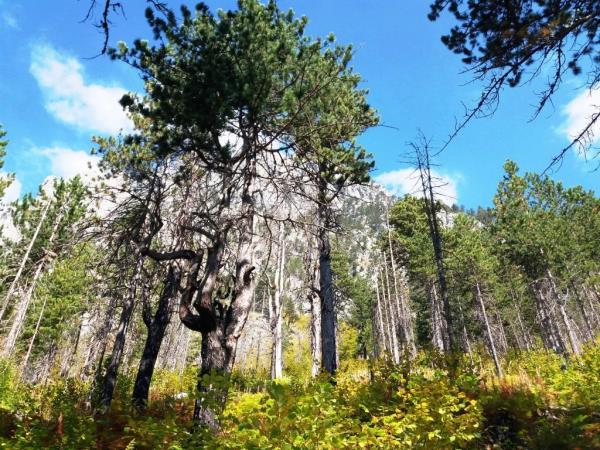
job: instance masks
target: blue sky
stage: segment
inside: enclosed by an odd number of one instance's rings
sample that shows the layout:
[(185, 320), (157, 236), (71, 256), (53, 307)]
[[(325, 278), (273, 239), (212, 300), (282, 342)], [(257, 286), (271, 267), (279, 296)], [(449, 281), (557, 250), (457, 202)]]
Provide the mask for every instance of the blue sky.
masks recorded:
[[(139, 78), (128, 66), (102, 57), (89, 59), (101, 49), (102, 35), (89, 23), (81, 23), (89, 4), (89, 0), (60, 0), (53, 2), (34, 0), (0, 0), (0, 120), (9, 134), (9, 152), (4, 170), (16, 173), (17, 179), (10, 196), (34, 190), (48, 175), (71, 176), (92, 164), (90, 137), (95, 134), (110, 134), (130, 124), (115, 101), (127, 90), (142, 90)], [(460, 59), (445, 49), (439, 38), (449, 25), (448, 21), (428, 22), (426, 1), (367, 0), (289, 1), (280, 1), (281, 7), (309, 17), (309, 34), (317, 35), (335, 34), (341, 44), (353, 43), (355, 50), (354, 67), (364, 78), (371, 104), (379, 111), (383, 126), (371, 130), (361, 137), (361, 143), (374, 154), (377, 168), (373, 175), (395, 193), (413, 190), (410, 170), (400, 163), (408, 141), (414, 140), (419, 128), (438, 145), (442, 143), (463, 111), (462, 103), (471, 104), (476, 98), (480, 87), (463, 74)], [(594, 104), (600, 104), (600, 94), (590, 94), (580, 87), (584, 80), (568, 79), (552, 105), (533, 122), (529, 121), (540, 85), (530, 85), (504, 92), (500, 107), (493, 117), (472, 122), (440, 157), (438, 172), (449, 184), (443, 191), (455, 201), (468, 207), (490, 205), (506, 159), (514, 159), (524, 171), (541, 171), (589, 115)], [(151, 36), (143, 15), (143, 0), (124, 0), (127, 18), (115, 18), (110, 42)], [(568, 185), (580, 184), (597, 192), (600, 188), (600, 176), (592, 170), (597, 166), (571, 153), (553, 176)], [(207, 1), (213, 9), (235, 7), (232, 1)]]

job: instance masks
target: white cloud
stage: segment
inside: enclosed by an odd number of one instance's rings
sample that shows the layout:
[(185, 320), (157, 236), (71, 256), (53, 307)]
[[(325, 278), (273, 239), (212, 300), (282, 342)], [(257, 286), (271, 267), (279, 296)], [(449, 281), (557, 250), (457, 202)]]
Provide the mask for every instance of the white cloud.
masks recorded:
[[(562, 125), (558, 128), (558, 132), (571, 141), (579, 136), (589, 123), (593, 115), (599, 112), (600, 108), (600, 89), (591, 90), (586, 89), (578, 95), (563, 107), (562, 112), (565, 119)], [(600, 123), (596, 123), (592, 128), (590, 134), (583, 139), (585, 144), (590, 144), (600, 138)], [(580, 148), (576, 151), (579, 156), (584, 156), (584, 151)]]
[(90, 155), (86, 152), (55, 146), (51, 147), (38, 149), (39, 152), (50, 160), (51, 170), (52, 175), (66, 179), (71, 178), (77, 175), (81, 175), (85, 179), (98, 174), (98, 167), (99, 157)]
[(19, 28), (18, 22), (15, 15), (10, 12), (6, 11), (4, 11), (0, 16), (2, 23), (6, 28), (18, 30)]
[[(422, 197), (419, 174), (415, 169), (405, 168), (382, 173), (374, 177), (375, 181), (383, 186), (392, 194), (398, 196), (402, 196), (408, 194), (418, 197)], [(431, 170), (436, 198), (447, 205), (451, 205), (457, 203), (458, 196), (457, 191), (457, 186), (460, 180), (460, 175), (451, 176), (439, 173), (435, 170)]]
[[(14, 178), (10, 186), (8, 187), (0, 201), (0, 238), (7, 238), (11, 240), (19, 240), (19, 234), (12, 221), (8, 204), (18, 199), (21, 194), (22, 185), (18, 178)], [(0, 177), (5, 177), (6, 174), (0, 172)]]
[[(1, 200), (2, 203), (9, 203), (19, 198), (21, 194), (22, 185), (18, 178), (14, 178), (12, 182), (6, 190)], [(5, 178), (6, 174), (0, 172), (0, 178)]]
[(86, 80), (83, 66), (74, 58), (58, 52), (49, 45), (37, 45), (32, 48), (30, 71), (37, 81), (44, 94), (46, 109), (59, 120), (65, 123), (87, 131), (113, 134), (117, 133), (122, 129), (126, 131), (131, 130), (132, 126), (131, 122), (118, 102), (126, 90), (117, 86), (110, 86), (92, 83)]

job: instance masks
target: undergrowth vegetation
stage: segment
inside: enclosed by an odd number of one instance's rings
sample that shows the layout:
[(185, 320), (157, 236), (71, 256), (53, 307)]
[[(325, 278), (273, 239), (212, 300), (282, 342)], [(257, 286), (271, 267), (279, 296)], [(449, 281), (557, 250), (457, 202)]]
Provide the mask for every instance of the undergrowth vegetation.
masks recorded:
[(589, 346), (579, 357), (566, 361), (554, 354), (542, 351), (514, 354), (504, 359), (505, 377), (494, 376), (491, 361), (463, 358), (448, 362), (435, 353), (421, 352), (415, 360), (396, 366), (386, 361), (347, 360), (335, 380), (302, 378), (268, 381), (264, 376), (250, 373), (236, 373), (227, 380), (213, 375), (212, 383), (228, 383), (230, 400), (220, 418), (222, 431), (193, 430), (191, 419), (196, 380), (192, 366), (183, 373), (158, 372), (153, 383), (149, 408), (144, 416), (133, 414), (128, 402), (131, 381), (125, 378), (120, 382), (116, 399), (109, 414), (95, 418), (90, 410), (90, 384), (81, 381), (53, 376), (45, 385), (25, 385), (18, 382), (18, 369), (5, 360), (0, 365), (0, 447), (10, 449), (48, 448), (53, 449), (105, 448), (109, 449), (283, 449), (406, 448), (451, 449), (458, 448), (531, 449), (600, 448), (600, 346)]

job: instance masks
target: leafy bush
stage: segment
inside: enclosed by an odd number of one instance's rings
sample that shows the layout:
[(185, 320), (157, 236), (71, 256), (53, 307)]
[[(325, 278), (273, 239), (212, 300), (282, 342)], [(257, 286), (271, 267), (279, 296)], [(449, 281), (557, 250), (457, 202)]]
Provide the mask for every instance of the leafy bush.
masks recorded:
[(15, 449), (47, 448), (52, 449), (108, 448), (113, 449), (356, 449), (421, 448), (425, 449), (490, 448), (499, 449), (600, 448), (600, 346), (588, 346), (579, 357), (566, 361), (551, 353), (539, 351), (510, 355), (504, 362), (506, 375), (500, 378), (493, 375), (492, 361), (478, 356), (475, 367), (464, 357), (447, 358), (431, 352), (420, 353), (417, 358), (395, 365), (388, 361), (345, 360), (335, 381), (324, 377), (311, 380), (287, 378), (273, 382), (255, 373), (237, 372), (228, 377), (208, 375), (205, 382), (229, 391), (227, 406), (220, 417), (221, 430), (216, 433), (200, 428), (193, 431), (191, 420), (197, 379), (195, 368), (188, 368), (182, 373), (157, 371), (152, 385), (149, 408), (144, 416), (134, 415), (129, 402), (131, 376), (120, 376), (116, 397), (109, 414), (93, 418), (89, 403), (90, 384), (81, 381), (53, 376), (43, 385), (26, 385), (19, 382), (16, 368), (7, 361), (0, 361), (0, 448)]

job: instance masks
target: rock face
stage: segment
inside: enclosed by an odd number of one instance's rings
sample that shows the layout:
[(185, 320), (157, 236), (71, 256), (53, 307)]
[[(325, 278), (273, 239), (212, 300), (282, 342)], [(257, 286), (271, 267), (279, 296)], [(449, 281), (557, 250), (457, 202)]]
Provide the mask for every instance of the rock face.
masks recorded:
[[(387, 210), (395, 200), (383, 187), (373, 183), (362, 186), (354, 186), (347, 189), (339, 196), (335, 205), (338, 228), (335, 233), (334, 240), (347, 251), (351, 258), (351, 270), (370, 277), (370, 269), (377, 257), (376, 248), (377, 237), (385, 227)], [(275, 271), (276, 243), (269, 240), (269, 234), (276, 236), (276, 230), (267, 230), (261, 226), (258, 231), (256, 255), (261, 261), (261, 269), (263, 274), (257, 284), (253, 310), (248, 319), (238, 344), (244, 356), (235, 362), (240, 367), (249, 367), (267, 370), (272, 340), (268, 317), (269, 312), (268, 303), (273, 292), (273, 287), (269, 286)], [(312, 252), (312, 263), (316, 261), (316, 243), (303, 228), (287, 225), (284, 243), (286, 247), (285, 282), (282, 302), (286, 321), (293, 315), (308, 313), (310, 309), (307, 293), (306, 282), (307, 278), (306, 269), (307, 252)], [(301, 212), (304, 221), (310, 220), (315, 205), (307, 200), (293, 206), (295, 210)], [(309, 342), (308, 329), (296, 326), (292, 328), (284, 326), (284, 342), (299, 334), (305, 334), (304, 339)], [(268, 200), (264, 206), (269, 210), (270, 206)]]
[(385, 228), (387, 211), (396, 199), (386, 189), (374, 183), (362, 186), (353, 186), (347, 189), (341, 197), (338, 213), (338, 221), (341, 228), (339, 236), (340, 241), (351, 257), (356, 271), (362, 274), (368, 274), (372, 259), (377, 258), (374, 252), (377, 238), (380, 232)]

